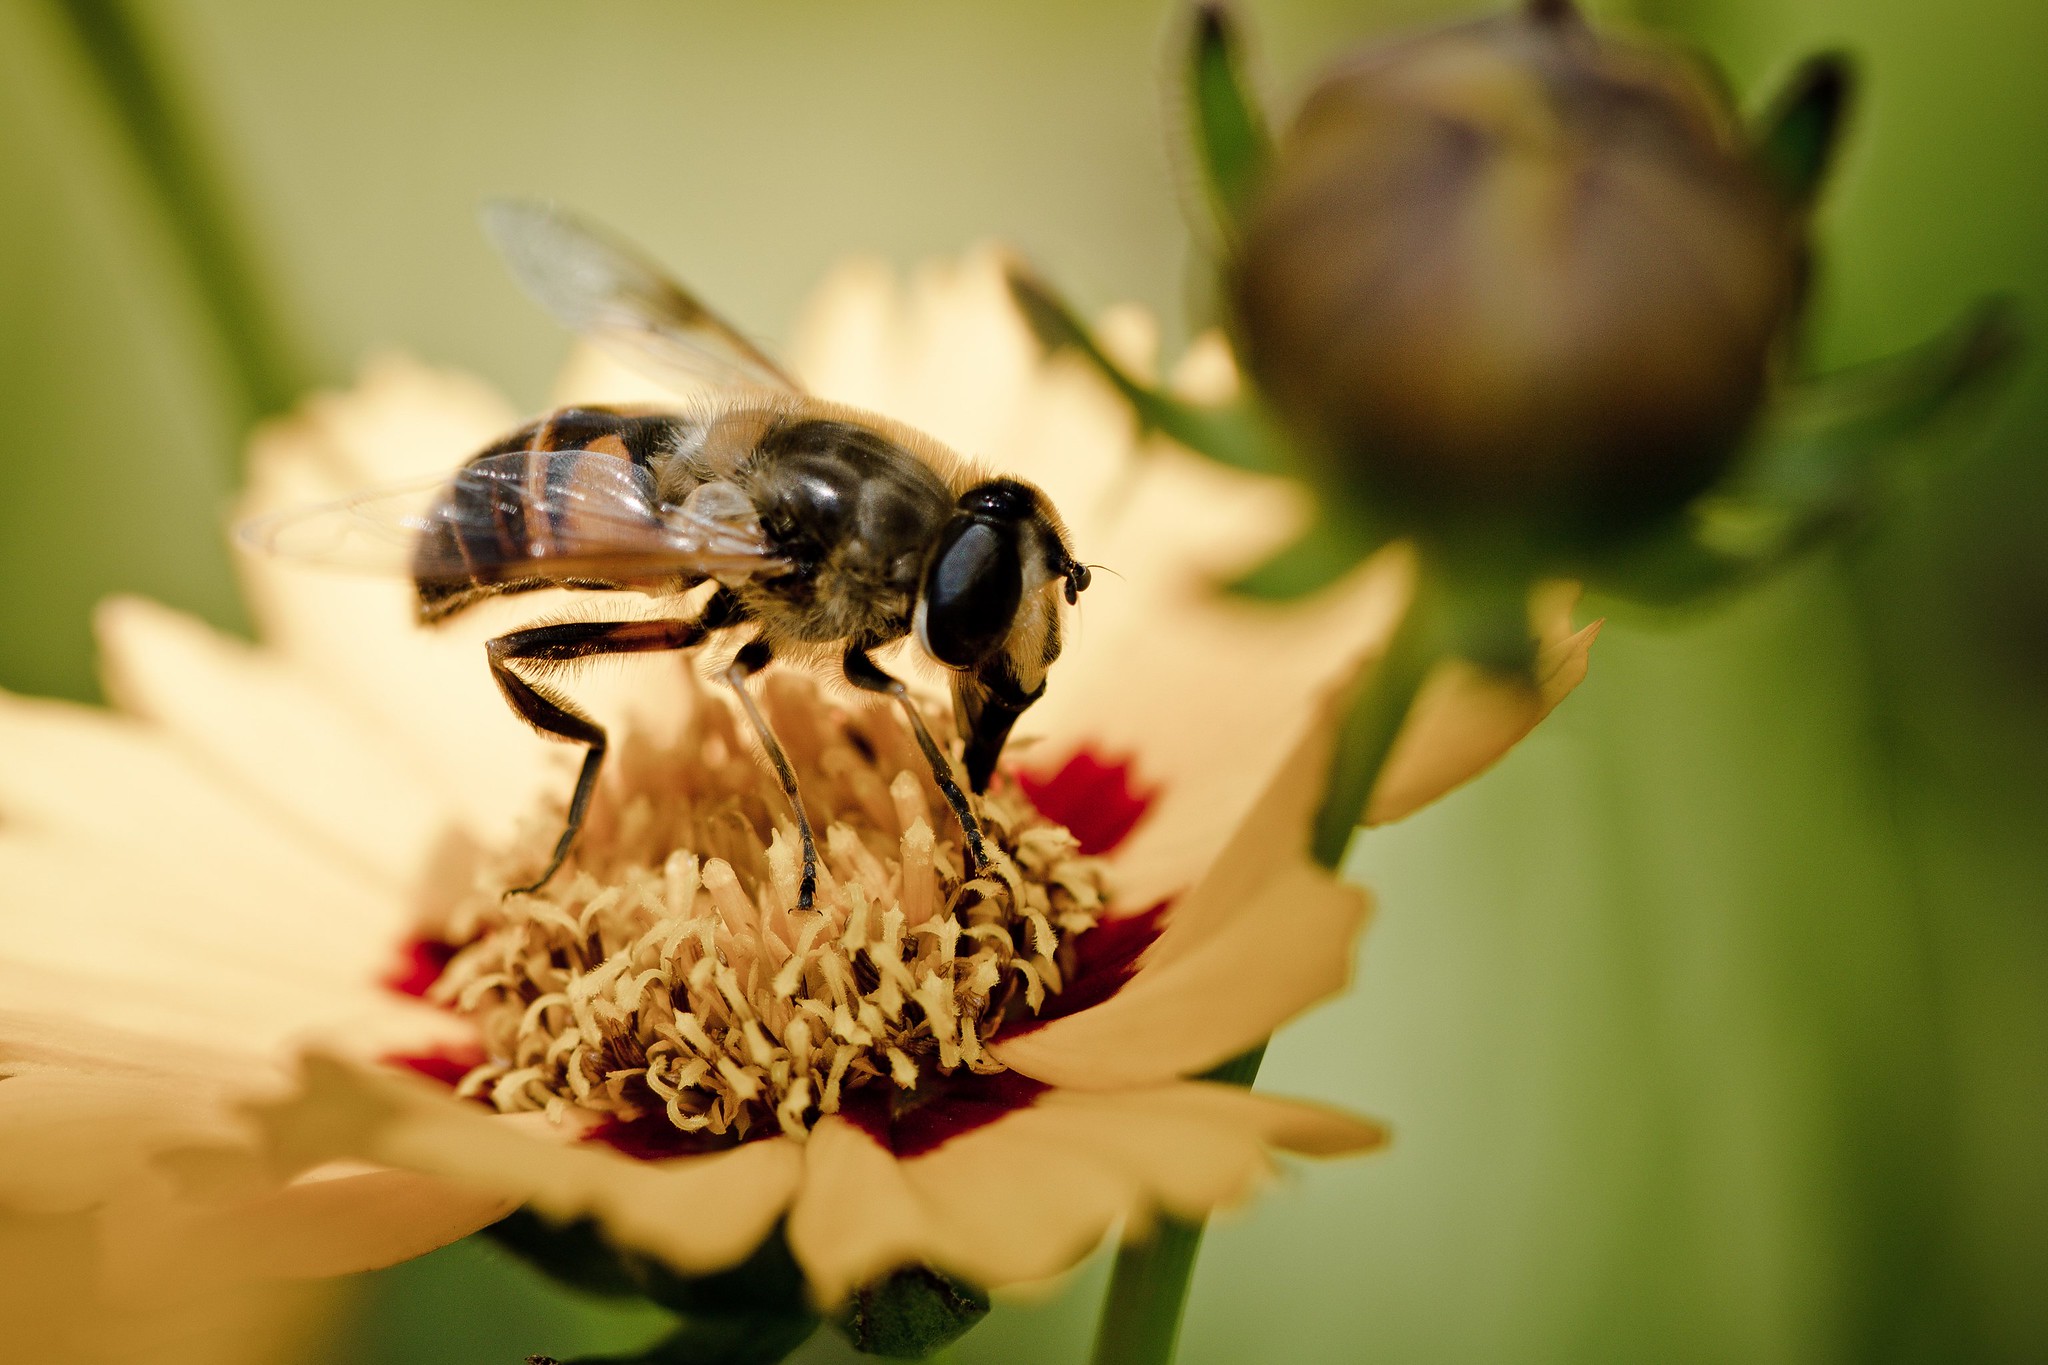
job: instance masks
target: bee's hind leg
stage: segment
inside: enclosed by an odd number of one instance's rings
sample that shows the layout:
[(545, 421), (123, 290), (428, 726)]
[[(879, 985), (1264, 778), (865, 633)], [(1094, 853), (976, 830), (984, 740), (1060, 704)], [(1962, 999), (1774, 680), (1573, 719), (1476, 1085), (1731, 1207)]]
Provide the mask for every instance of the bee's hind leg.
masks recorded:
[(489, 640), (486, 646), (492, 675), (513, 711), (544, 735), (587, 746), (569, 807), (564, 828), (544, 871), (535, 881), (506, 894), (535, 892), (549, 882), (565, 861), (586, 818), (608, 744), (605, 730), (570, 701), (522, 677), (519, 665), (557, 666), (605, 655), (684, 650), (701, 643), (711, 631), (729, 622), (717, 596), (698, 618), (563, 623), (515, 631)]
[(987, 863), (980, 825), (969, 807), (967, 796), (956, 779), (951, 763), (934, 741), (905, 685), (879, 667), (861, 646), (850, 646), (843, 655), (842, 670), (847, 681), (863, 690), (894, 697), (905, 714), (944, 799), (960, 822), (968, 854), (964, 875), (971, 877)]
[(766, 722), (745, 684), (748, 677), (766, 667), (773, 657), (770, 645), (757, 638), (741, 648), (724, 674), (724, 679), (734, 690), (776, 773), (793, 812), (801, 843), (802, 865), (797, 908), (808, 912), (814, 908), (817, 860), (814, 837), (800, 796), (795, 772), (779, 742)]

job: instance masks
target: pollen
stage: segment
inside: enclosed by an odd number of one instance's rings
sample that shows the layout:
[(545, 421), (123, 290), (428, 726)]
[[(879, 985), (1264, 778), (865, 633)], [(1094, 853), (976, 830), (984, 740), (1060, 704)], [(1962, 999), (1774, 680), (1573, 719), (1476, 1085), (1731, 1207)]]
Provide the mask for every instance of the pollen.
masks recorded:
[(1041, 1011), (1073, 975), (1076, 940), (1095, 926), (1107, 902), (1104, 870), (1067, 829), (1041, 816), (1016, 785), (1000, 782), (978, 804), (987, 862), (963, 877), (963, 839), (900, 718), (887, 710), (834, 707), (804, 675), (768, 678), (767, 715), (794, 766), (819, 853), (815, 909), (799, 910), (800, 846), (784, 793), (722, 695), (695, 688), (687, 721), (672, 743), (631, 746), (600, 795), (571, 862), (539, 893), (502, 894), (527, 879), (552, 838), (559, 810), (537, 812), (517, 845), (482, 862), (474, 888), (451, 909), (441, 933), (460, 946), (428, 995), (476, 1023), (487, 1060), (462, 1077), (457, 1092), (507, 1110), (634, 1121), (661, 1116), (680, 1133), (735, 1140), (776, 1130), (798, 1137), (860, 1087), (883, 1087), (904, 1102), (947, 1073), (1002, 1071), (986, 1046), (1004, 1022)]

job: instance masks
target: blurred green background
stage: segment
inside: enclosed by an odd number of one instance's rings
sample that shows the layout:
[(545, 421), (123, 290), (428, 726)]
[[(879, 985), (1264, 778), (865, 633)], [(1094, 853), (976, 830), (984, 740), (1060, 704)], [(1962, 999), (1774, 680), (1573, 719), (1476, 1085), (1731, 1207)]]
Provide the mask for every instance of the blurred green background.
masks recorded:
[[(1303, 1171), (1269, 1201), (1213, 1230), (1197, 1275), (1183, 1362), (2048, 1361), (2048, 460), (2048, 371), (2034, 358), (1984, 421), (1928, 449), (1891, 514), (1855, 543), (1712, 615), (1670, 622), (1615, 611), (1585, 688), (1492, 776), (1353, 851), (1383, 901), (1354, 992), (1281, 1035), (1261, 1083), (1387, 1115), (1399, 1140), (1383, 1158)], [(151, 0), (134, 11), (181, 84), (311, 370), (330, 383), (384, 345), (475, 370), (536, 407), (565, 343), (507, 284), (472, 224), (477, 200), (503, 191), (555, 195), (645, 242), (755, 331), (777, 338), (826, 266), (852, 250), (908, 262), (994, 236), (1019, 244), (1089, 307), (1136, 297), (1176, 324), (1188, 265), (1161, 80), (1172, 10), (1165, 0), (967, 6), (938, 0), (264, 3), (259, 0)], [(4, 0), (0, 24), (0, 686), (90, 698), (89, 607), (108, 591), (140, 591), (232, 626), (240, 620), (219, 533), (241, 425), (221, 353), (158, 207), (53, 0)], [(1699, 43), (1754, 97), (1813, 46), (1845, 45), (1863, 60), (1869, 97), (1821, 224), (1828, 255), (1812, 345), (1829, 365), (1885, 353), (1932, 331), (1972, 296), (2003, 288), (2048, 315), (2048, 7), (2030, 0), (1643, 0), (1602, 10)], [(572, 1300), (471, 1244), (354, 1285), (329, 1362), (501, 1362), (630, 1344), (648, 1321)], [(1454, 11), (1415, 0), (1247, 0), (1267, 89), (1283, 101), (1330, 54), (1387, 27)], [(949, 1355), (957, 1363), (1082, 1359), (1103, 1277), (1099, 1261), (1049, 1302), (1005, 1306)], [(851, 1358), (822, 1337), (799, 1360)]]

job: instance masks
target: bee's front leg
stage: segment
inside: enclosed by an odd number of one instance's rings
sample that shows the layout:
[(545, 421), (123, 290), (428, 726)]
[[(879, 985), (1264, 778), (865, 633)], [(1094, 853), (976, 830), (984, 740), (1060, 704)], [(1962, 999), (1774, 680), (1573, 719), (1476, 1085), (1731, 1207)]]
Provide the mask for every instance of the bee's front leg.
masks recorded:
[(699, 618), (564, 623), (515, 631), (489, 640), (486, 645), (492, 675), (514, 712), (544, 735), (587, 746), (571, 800), (564, 828), (545, 869), (536, 881), (506, 894), (537, 892), (563, 865), (584, 822), (609, 742), (604, 729), (566, 698), (522, 676), (523, 671), (539, 671), (599, 656), (689, 649), (702, 642), (711, 631), (729, 622), (717, 596)]
[(748, 677), (766, 667), (773, 657), (768, 642), (757, 638), (741, 648), (724, 675), (725, 681), (732, 687), (773, 766), (794, 814), (801, 843), (802, 865), (797, 908), (805, 912), (814, 909), (817, 857), (813, 833), (803, 806), (794, 769), (745, 685)]
[(962, 827), (967, 854), (963, 875), (970, 877), (987, 864), (980, 826), (955, 775), (951, 763), (932, 738), (915, 703), (904, 684), (880, 668), (863, 647), (850, 645), (842, 658), (842, 671), (848, 682), (863, 690), (891, 696), (897, 701), (906, 716), (940, 790)]

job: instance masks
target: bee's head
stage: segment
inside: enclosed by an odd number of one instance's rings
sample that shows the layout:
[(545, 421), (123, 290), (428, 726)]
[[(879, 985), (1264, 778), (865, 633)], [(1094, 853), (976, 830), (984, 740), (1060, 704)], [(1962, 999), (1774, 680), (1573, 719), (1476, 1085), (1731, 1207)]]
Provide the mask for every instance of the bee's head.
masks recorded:
[(929, 656), (957, 673), (954, 686), (957, 718), (966, 741), (967, 774), (976, 791), (985, 788), (1014, 719), (1041, 694), (1047, 671), (1060, 652), (1058, 596), (1072, 604), (1090, 581), (1089, 570), (1073, 558), (1055, 512), (1039, 490), (1019, 480), (996, 479), (977, 484), (962, 495), (930, 555), (913, 623), (918, 642)]

